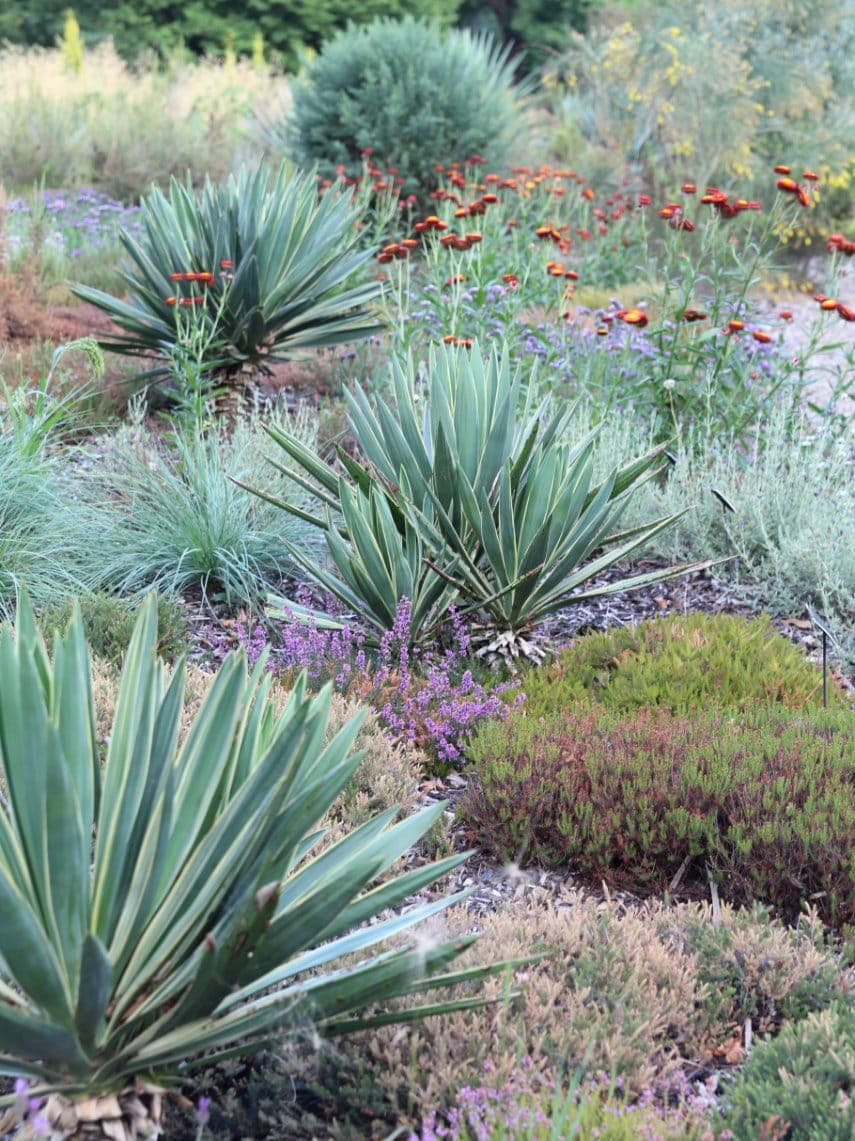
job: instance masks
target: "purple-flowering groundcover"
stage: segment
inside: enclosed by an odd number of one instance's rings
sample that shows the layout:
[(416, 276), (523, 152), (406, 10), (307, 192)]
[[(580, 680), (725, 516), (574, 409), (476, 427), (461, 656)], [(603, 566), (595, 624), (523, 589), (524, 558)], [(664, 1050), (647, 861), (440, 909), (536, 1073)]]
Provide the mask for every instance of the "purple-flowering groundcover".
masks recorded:
[(322, 629), (315, 620), (298, 618), (293, 610), (285, 613), (278, 644), (270, 647), (264, 629), (257, 625), (251, 632), (239, 626), (236, 634), (254, 665), (266, 648), (269, 652), (268, 667), (280, 676), (288, 677), (305, 670), (311, 684), (319, 686), (331, 680), (338, 693), (372, 704), (386, 730), (396, 739), (414, 743), (443, 765), (454, 765), (461, 760), (466, 739), (480, 721), (490, 718), (503, 719), (523, 700), (515, 682), (500, 682), (488, 688), (475, 678), (469, 664), (469, 634), (466, 624), (453, 607), (450, 611), (445, 643), (426, 650), (409, 648), (411, 600), (401, 598), (393, 627), (383, 635), (376, 651), (366, 649), (366, 635), (355, 621), (343, 623), (341, 629)]
[[(418, 1133), (410, 1133), (408, 1141), (525, 1141), (555, 1141), (574, 1134), (593, 1138), (631, 1135), (649, 1141), (674, 1141), (678, 1138), (707, 1136), (704, 1127), (708, 1100), (691, 1089), (686, 1081), (678, 1082), (666, 1090), (648, 1090), (631, 1103), (621, 1097), (621, 1079), (602, 1075), (573, 1080), (564, 1092), (553, 1076), (539, 1071), (530, 1057), (524, 1057), (516, 1074), (499, 1088), (466, 1086), (457, 1091), (455, 1103), (445, 1114), (430, 1113), (422, 1123)], [(624, 1125), (618, 1134), (614, 1127)]]

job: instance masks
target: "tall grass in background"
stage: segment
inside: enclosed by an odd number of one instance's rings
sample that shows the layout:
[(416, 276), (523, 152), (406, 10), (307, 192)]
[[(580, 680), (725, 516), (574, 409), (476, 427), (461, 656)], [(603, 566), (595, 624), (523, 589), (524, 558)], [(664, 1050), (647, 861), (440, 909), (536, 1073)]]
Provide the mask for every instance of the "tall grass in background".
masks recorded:
[(164, 69), (142, 65), (132, 68), (119, 57), (109, 42), (85, 52), (79, 71), (72, 70), (59, 49), (4, 47), (0, 52), (0, 175), (8, 192), (23, 192), (40, 183), (49, 188), (93, 187), (123, 201), (135, 200), (154, 183), (164, 186), (172, 175), (183, 176), (189, 169), (200, 182), (207, 173), (215, 182), (222, 179), (256, 149), (246, 128), (251, 114), (268, 105), (288, 105), (288, 80), (248, 61), (173, 58)]

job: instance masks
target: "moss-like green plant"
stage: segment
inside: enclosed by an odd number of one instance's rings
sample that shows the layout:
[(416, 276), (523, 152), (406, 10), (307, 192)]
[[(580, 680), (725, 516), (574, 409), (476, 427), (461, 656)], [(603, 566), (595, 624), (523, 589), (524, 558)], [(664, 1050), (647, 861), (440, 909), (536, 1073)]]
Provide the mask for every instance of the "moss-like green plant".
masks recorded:
[(475, 840), (502, 859), (571, 867), (598, 883), (602, 880), (638, 891), (664, 891), (675, 877), (688, 883), (699, 873), (706, 891), (706, 866), (713, 867), (725, 897), (738, 901), (763, 900), (792, 917), (806, 901), (816, 901), (824, 918), (842, 924), (855, 919), (855, 809), (851, 792), (855, 773), (855, 723), (848, 709), (799, 713), (761, 707), (733, 714), (716, 711), (689, 719), (647, 710), (626, 718), (601, 709), (555, 713), (549, 718), (533, 719), (516, 713), (500, 726), (486, 725), (469, 747), (477, 774), (460, 805), (460, 818)]
[[(665, 709), (678, 715), (713, 706), (741, 712), (761, 702), (797, 708), (821, 703), (822, 675), (800, 650), (780, 636), (766, 616), (750, 620), (732, 616), (691, 614), (659, 619), (584, 636), (546, 666), (529, 672), (524, 683), (527, 716), (547, 716), (576, 702), (593, 703), (619, 713), (629, 713), (644, 707)], [(842, 702), (842, 695), (832, 690), (831, 701)]]
[[(44, 608), (40, 614), (40, 625), (50, 636), (53, 632), (64, 636), (71, 621), (75, 604), (80, 611), (85, 635), (92, 654), (116, 668), (120, 667), (130, 642), (142, 597), (123, 598), (102, 591), (71, 598)], [(157, 597), (157, 654), (167, 662), (173, 662), (186, 650), (188, 632), (186, 616), (179, 600), (175, 595), (163, 594)]]
[(778, 1038), (758, 1045), (729, 1092), (725, 1094), (715, 1136), (739, 1138), (759, 1137), (799, 1139), (805, 1141), (850, 1141), (855, 1134), (855, 1098), (852, 1093), (855, 1073), (855, 1009), (851, 1002), (809, 1017), (784, 1029)]

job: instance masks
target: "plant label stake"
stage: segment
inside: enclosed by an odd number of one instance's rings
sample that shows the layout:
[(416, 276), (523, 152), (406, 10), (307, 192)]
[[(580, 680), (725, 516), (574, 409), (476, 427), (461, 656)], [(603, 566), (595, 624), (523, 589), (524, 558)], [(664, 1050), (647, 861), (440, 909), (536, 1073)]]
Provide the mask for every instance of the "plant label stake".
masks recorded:
[(818, 614), (813, 609), (809, 602), (806, 606), (809, 619), (814, 627), (821, 633), (822, 639), (822, 682), (823, 708), (827, 710), (827, 656), (828, 640), (835, 641), (834, 637)]

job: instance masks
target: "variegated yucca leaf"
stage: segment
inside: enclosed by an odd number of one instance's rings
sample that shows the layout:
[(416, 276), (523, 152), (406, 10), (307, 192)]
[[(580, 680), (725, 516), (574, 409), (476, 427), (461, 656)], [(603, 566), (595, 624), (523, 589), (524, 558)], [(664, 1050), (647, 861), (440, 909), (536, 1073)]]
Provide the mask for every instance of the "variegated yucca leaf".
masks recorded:
[[(325, 1035), (360, 1025), (359, 1011), (418, 989), (479, 976), (471, 971), (448, 975), (446, 968), (467, 942), (437, 943), (428, 949), (382, 945), (461, 896), (401, 910), (395, 906), (465, 859), (457, 856), (376, 881), (433, 824), (442, 804), (397, 821), (395, 809), (382, 813), (317, 855), (318, 822), (360, 763), (352, 748), (360, 719), (354, 719), (324, 746), (330, 690), (310, 699), (300, 678), (280, 715), (266, 699), (270, 681), (262, 661), (250, 674), (242, 653), (227, 658), (185, 736), (180, 740), (184, 664), (171, 675), (155, 657), (156, 610), (153, 596), (144, 605), (127, 653), (105, 762), (99, 761), (88, 656), (79, 613), (49, 654), (24, 598), (15, 630), (0, 633), (0, 762), (5, 799), (0, 806), (0, 1072), (35, 1080), (39, 1090), (94, 1096), (121, 1089), (138, 1077), (168, 1083), (204, 1054), (205, 1062), (254, 1050), (309, 1022)], [(416, 1017), (413, 1009), (371, 1018)], [(343, 968), (342, 955), (358, 955)]]

